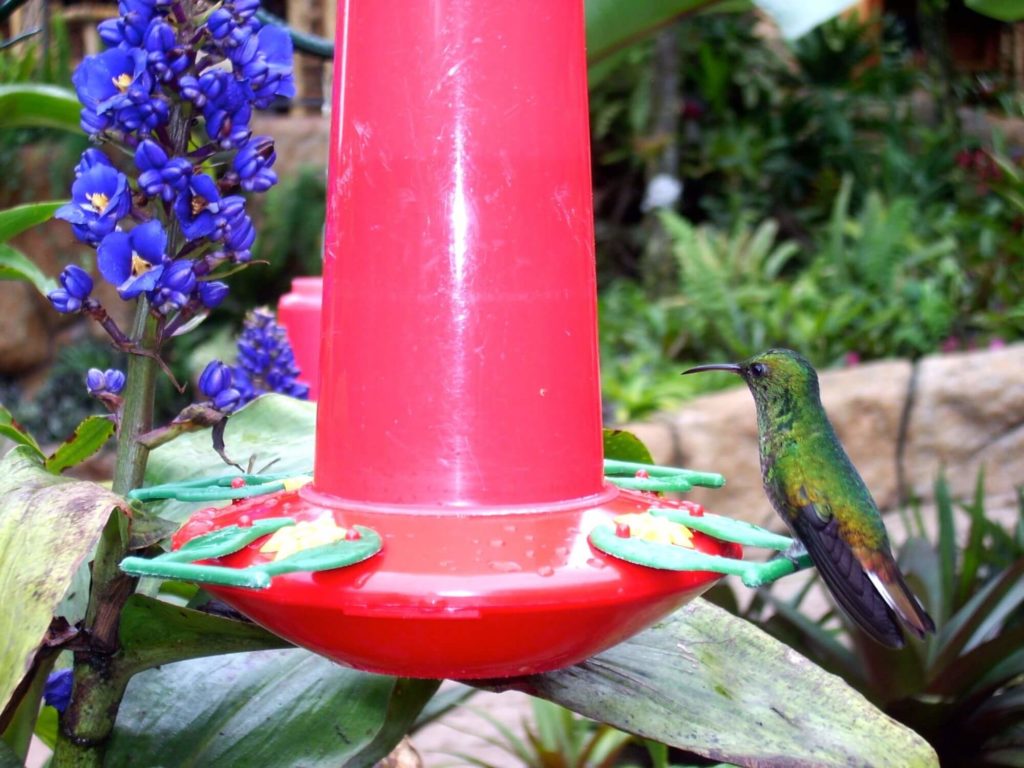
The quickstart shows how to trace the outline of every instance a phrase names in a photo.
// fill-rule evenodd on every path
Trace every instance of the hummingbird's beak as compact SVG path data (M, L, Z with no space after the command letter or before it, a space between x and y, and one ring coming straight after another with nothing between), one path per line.
M714 370L727 371L739 374L742 370L740 364L730 363L717 363L715 364L708 364L696 366L682 372L682 375Z

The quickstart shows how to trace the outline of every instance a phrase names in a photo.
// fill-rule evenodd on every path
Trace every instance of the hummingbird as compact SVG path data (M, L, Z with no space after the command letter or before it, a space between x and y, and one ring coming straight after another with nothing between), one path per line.
M901 624L919 637L935 630L934 623L907 584L895 560L879 509L836 434L821 403L817 375L811 364L799 354L789 349L771 349L741 362L700 365L683 372L726 371L741 375L754 397L757 415L761 475L767 497L817 567L827 588L850 619L876 641L893 649L905 645Z

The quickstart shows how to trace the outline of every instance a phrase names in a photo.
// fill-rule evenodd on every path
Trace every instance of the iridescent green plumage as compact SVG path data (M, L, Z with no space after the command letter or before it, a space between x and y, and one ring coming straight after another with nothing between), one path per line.
M828 587L848 616L878 641L893 648L904 645L900 622L919 636L935 629L932 621L908 587L893 558L883 521L871 494L840 443L820 401L817 375L809 362L793 351L775 348L740 363L700 366L685 373L724 369L742 375L753 395L757 410L761 468L766 495L813 560Z

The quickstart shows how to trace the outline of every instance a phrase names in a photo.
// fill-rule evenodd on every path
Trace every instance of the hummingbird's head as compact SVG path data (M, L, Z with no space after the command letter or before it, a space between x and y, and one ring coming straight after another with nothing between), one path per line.
M816 399L818 395L817 375L812 365L802 356L796 352L786 349L770 349L739 363L728 363L700 365L683 372L685 374L714 370L721 370L736 373L744 379L758 404L764 404L780 400L790 400L793 395L812 396Z

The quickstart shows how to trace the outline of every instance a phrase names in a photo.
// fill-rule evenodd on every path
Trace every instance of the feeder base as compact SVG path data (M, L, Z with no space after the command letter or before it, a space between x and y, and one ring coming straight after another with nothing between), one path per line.
M657 571L608 556L589 545L588 536L596 525L611 525L617 515L646 511L659 501L653 495L624 491L608 485L602 495L555 507L462 511L370 507L317 493L310 488L275 494L196 513L174 537L175 548L196 536L234 524L245 525L266 517L289 517L301 522L331 514L339 526L363 525L378 532L384 540L382 552L358 564L332 571L287 573L274 577L268 589L255 590L207 585L206 589L270 631L347 666L370 672L420 678L494 678L539 673L574 664L620 642L704 592L722 576L714 573ZM233 554L211 562L240 569L269 559L258 540ZM740 546L693 532L696 551L739 559Z

